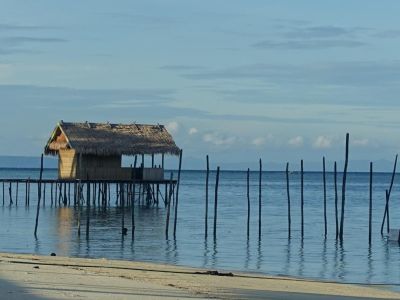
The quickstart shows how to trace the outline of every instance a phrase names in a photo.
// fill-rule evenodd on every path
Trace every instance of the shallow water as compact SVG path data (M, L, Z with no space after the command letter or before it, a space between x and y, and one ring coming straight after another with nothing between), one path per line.
M48 254L54 251L59 255L159 262L205 268L256 272L349 282L396 284L400 283L400 248L398 244L390 242L380 235L380 226L384 208L384 192L389 186L391 174L381 173L374 174L373 235L372 247L368 246L368 219L369 173L350 173L348 177L343 245L338 244L335 239L334 195L333 174L327 173L328 229L328 237L324 240L323 196L322 173L305 173L304 194L305 234L304 239L300 239L300 179L298 173L290 173L291 190L292 234L288 240L286 184L285 172L264 172L262 192L262 238L258 240L258 172L251 173L251 228L249 241L246 235L247 210L246 187L246 172L221 172L218 207L217 240L213 239L214 182L215 172L210 175L209 232L208 240L204 238L205 184L205 173L200 171L183 171L182 175L179 200L177 239L172 238L173 221L170 228L170 239L165 239L165 223L166 211L162 204L158 207L135 206L136 229L134 243L130 236L130 208L125 210L125 223L129 230L128 236L121 237L121 208L115 206L115 198L111 200L111 208L92 207L90 211L90 237L85 236L86 210L82 212L82 234L80 239L77 234L77 211L68 207L50 207L50 195L46 194L46 206L40 209L40 218L37 241L33 236L36 208L36 187L31 188L31 207L24 206L25 185L20 185L18 206L9 206L7 183L5 194L5 205L0 207L0 252L11 252ZM395 181L390 208L390 223L392 228L400 228L399 190ZM0 173L1 178L37 178L38 170L2 169ZM55 178L56 170L46 170L44 176L48 178ZM338 179L339 200L341 196L341 175Z

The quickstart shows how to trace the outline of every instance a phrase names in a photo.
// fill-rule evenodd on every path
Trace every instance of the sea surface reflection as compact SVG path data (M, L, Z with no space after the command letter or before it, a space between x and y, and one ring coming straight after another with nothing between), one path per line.
M344 243L338 243L335 238L335 229L332 174L328 174L328 237L324 239L322 188L322 173L305 173L305 234L302 240L300 234L300 221L299 178L297 173L291 176L292 217L292 230L290 240L287 233L287 206L284 173L265 173L263 189L263 225L262 238L258 239L257 182L257 173L251 173L251 229L249 239L246 233L247 202L246 195L246 172L222 172L218 211L218 230L216 240L212 237L213 209L212 184L210 188L210 203L208 239L204 238L204 184L205 176L204 172L184 171L182 177L177 236L173 238L172 230L167 240L165 234L166 211L164 207L135 205L135 240L131 239L131 211L128 206L124 212L111 200L109 207L92 206L88 215L85 206L81 213L81 236L77 234L78 210L73 207L52 207L47 204L40 209L40 220L37 240L33 235L36 207L36 192L32 191L31 206L25 207L22 196L18 206L5 205L0 207L0 251L47 254L54 252L62 256L69 256L148 261L215 269L258 272L267 274L314 278L346 282L400 284L400 248L398 244L388 242L379 232L384 206L384 191L390 181L390 174L376 174L374 189L373 238L372 245L368 246L368 174L350 172L348 185ZM391 217L391 226L400 229L399 190L395 184L392 196ZM1 170L1 177L36 176L36 170L26 171L22 176L19 170ZM128 236L121 235L121 214L125 214L125 225L128 229ZM90 228L88 237L86 233L86 216L90 215ZM55 176L54 170L47 170L45 174L48 178ZM22 186L19 195L25 194ZM172 213L171 225L174 217Z

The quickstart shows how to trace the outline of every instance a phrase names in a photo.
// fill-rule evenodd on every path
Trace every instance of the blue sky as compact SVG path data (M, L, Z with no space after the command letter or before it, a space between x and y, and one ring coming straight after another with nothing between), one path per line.
M368 168L367 161L391 160L400 148L399 96L400 92L400 23L398 19L399 1L344 0L340 1L160 1L1 1L0 20L0 138L0 155L38 155L57 120L162 123L166 124L193 165L200 163L207 153L222 165L245 165L262 157L265 161L282 167L286 161L297 162L302 158L315 165L324 154L330 162L342 159L345 133L351 133L351 159L362 162Z

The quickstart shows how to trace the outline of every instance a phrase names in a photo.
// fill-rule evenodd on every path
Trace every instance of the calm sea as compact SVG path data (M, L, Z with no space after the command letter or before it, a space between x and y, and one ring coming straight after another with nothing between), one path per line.
M36 210L36 188L31 188L31 207L23 206L24 186L20 186L18 207L8 205L8 185L6 185L5 206L0 206L0 251L9 252L47 254L54 252L58 255L67 256L148 261L213 269L254 272L348 282L394 284L400 283L400 246L379 234L384 207L384 194L390 183L391 173L374 173L373 200L373 236L372 247L368 246L368 219L369 173L350 173L348 178L343 245L337 244L335 236L333 173L327 173L328 229L328 237L324 239L323 196L322 174L317 172L305 173L304 194L305 234L304 239L300 239L300 178L298 173L290 173L292 225L292 237L288 240L286 181L284 172L264 172L262 190L262 238L258 240L258 172L251 173L251 227L249 241L246 234L247 210L246 187L246 172L229 171L221 173L219 190L217 238L214 242L212 234L215 172L210 175L209 238L204 238L205 192L205 173L200 171L184 171L182 174L178 215L178 227L176 239L166 239L164 234L166 211L162 204L158 207L135 206L136 233L134 242L129 236L121 237L121 209L115 206L115 191L109 208L91 208L90 238L85 237L84 219L81 238L77 237L77 213L74 208L62 207L50 207L48 194L46 206L40 210L40 219L37 241L33 234ZM390 223L392 228L400 228L400 186L395 182L391 198ZM0 173L1 178L38 178L38 170L2 169ZM56 178L56 170L45 170L45 178ZM127 208L125 212L125 222L130 231L130 212ZM339 200L341 195L341 176L339 176ZM87 216L84 210L81 216Z

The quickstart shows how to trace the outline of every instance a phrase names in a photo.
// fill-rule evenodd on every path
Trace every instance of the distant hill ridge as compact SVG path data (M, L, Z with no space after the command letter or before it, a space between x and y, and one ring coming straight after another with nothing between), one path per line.
M0 156L0 168L40 168L40 157L24 156ZM44 167L47 168L57 168L58 165L57 158L51 157L45 157L44 160Z
M0 168L40 168L40 156L4 156L0 156ZM219 164L221 166L221 170L240 170L245 171L248 167L253 171L258 171L258 158L257 160L246 162L223 162ZM184 157L183 164L183 170L205 170L205 160L193 157ZM349 165L349 172L368 172L369 168L369 162L361 160L350 160ZM393 162L389 160L378 160L374 162L374 172L392 172L393 166ZM263 170L268 171L284 171L286 162L273 162L263 161ZM305 161L305 171L322 171L322 162L317 162ZM44 161L44 168L58 168L58 157L53 157L45 156ZM176 169L178 165L177 158L166 159L166 169ZM123 165L128 166L133 163L132 158L130 157L123 157ZM299 162L293 161L290 166L292 171L299 171ZM327 160L327 172L333 171L333 161ZM338 161L338 171L341 172L343 161ZM211 170L216 168L216 164L215 162L210 166ZM146 160L145 165L152 163L150 161Z

